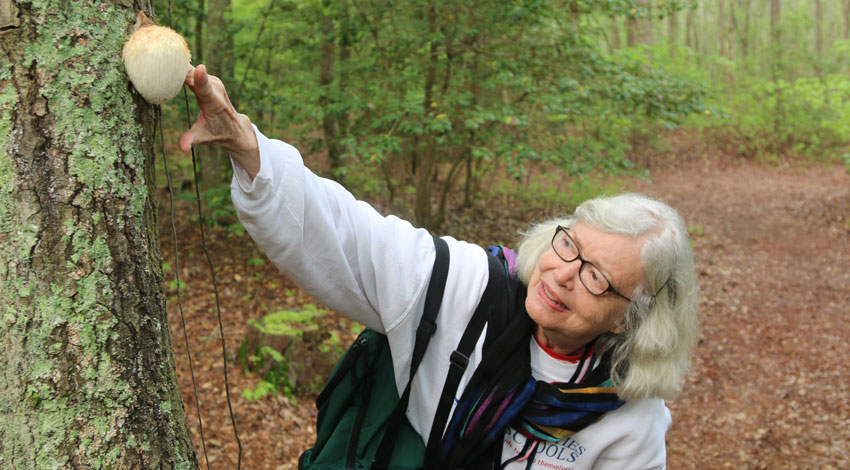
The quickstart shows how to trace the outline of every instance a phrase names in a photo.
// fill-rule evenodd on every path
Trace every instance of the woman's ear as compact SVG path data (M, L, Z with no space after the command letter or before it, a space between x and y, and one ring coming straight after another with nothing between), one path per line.
M628 308L615 322L613 327L607 331L613 334L619 335L625 332L626 328L626 316L628 313Z
M624 333L625 329L624 321L621 320L610 330L609 331L614 334L618 335Z

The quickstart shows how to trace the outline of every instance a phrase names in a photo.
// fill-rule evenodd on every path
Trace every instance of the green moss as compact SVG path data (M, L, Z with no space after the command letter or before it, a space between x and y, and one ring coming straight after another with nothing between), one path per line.
M9 143L12 126L11 112L17 104L18 100L17 92L8 80L11 78L11 68L4 57L0 63L0 80L7 81L0 91L0 238L11 240L14 232L12 218L14 208L13 195L14 181L13 177L14 173L11 156L9 154ZM0 279L7 279L8 268L4 263L0 263ZM4 317L4 323L8 321Z
M57 0L32 0L27 7L38 36L24 51L24 58L14 66L33 69L39 77L39 96L45 100L59 148L67 152L67 167L79 192L74 195L73 207L62 209L64 233L59 243L52 246L40 263L52 262L68 276L47 281L32 274L16 277L14 270L29 264L43 228L35 201L28 210L23 199L29 195L14 192L18 179L10 154L13 141L11 113L19 103L17 92L9 83L12 67L3 56L0 61L0 106L0 240L0 316L0 334L10 338L27 338L12 344L20 358L15 374L5 374L8 384L21 386L20 396L28 406L16 414L15 423L5 438L20 453L13 458L42 469L69 467L69 444L76 455L86 455L92 468L121 468L128 448L151 452L151 441L160 442L162 429L143 430L124 445L117 445L117 433L128 432L123 418L138 394L118 372L109 349L120 342L119 332L124 329L109 306L118 294L109 277L116 265L109 244L113 242L102 229L104 222L117 229L144 230L148 186L143 149L153 144L144 140L119 54L135 17L130 8L116 8L113 2L69 2ZM191 447L174 444L173 468L195 468ZM178 397L159 397L159 411L177 418L182 414ZM104 197L126 204L117 214L97 212ZM78 378L97 379L87 389L64 393ZM160 334L168 335L167 324L145 317ZM27 430L16 437L15 429Z
M129 216L140 217L145 206L144 156L139 145L142 133L135 119L135 105L126 90L127 84L124 67L120 60L120 52L127 35L127 28L133 19L127 15L128 10L121 11L111 8L102 13L97 2L78 2L73 16L61 14L62 1L33 1L33 8L44 12L44 20L37 30L43 40L32 44L27 49L25 63L37 62L40 69L54 70L57 74L41 89L56 119L55 135L64 136L65 144L71 152L68 162L70 172L84 188L83 200L90 199L94 191L104 189L130 201ZM97 24L93 28L90 23L94 20ZM124 164L133 171L125 171Z

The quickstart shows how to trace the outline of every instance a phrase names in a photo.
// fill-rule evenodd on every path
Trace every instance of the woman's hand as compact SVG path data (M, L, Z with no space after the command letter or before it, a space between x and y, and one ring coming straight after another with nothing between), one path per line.
M245 115L238 113L230 101L223 83L217 77L206 74L205 65L199 65L187 73L185 82L196 96L200 111L198 116L191 128L179 138L179 147L184 152L188 152L193 145L217 145L230 154L253 180L260 168L260 158L257 140L250 119Z

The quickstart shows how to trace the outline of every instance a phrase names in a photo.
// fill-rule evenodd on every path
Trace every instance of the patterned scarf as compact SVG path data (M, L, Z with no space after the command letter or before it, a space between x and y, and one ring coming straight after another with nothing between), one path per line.
M569 436L598 420L607 412L616 409L624 403L617 396L609 377L609 356L592 354L593 346L588 346L575 375L569 382L551 384L534 379L531 372L529 342L535 326L525 310L526 287L516 278L513 266L514 252L503 248L495 253L503 262L510 277L502 309L497 309L489 319L482 360L460 399L442 441L438 453L439 467L451 470L462 468L490 468L490 456L501 455L502 435L509 424L533 440L558 441ZM583 369L584 361L590 361L587 376L578 379L579 371Z

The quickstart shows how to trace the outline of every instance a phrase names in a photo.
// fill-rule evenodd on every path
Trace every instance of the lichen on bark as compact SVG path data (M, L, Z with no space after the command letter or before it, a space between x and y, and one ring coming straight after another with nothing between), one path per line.
M0 43L0 237L0 353L7 358L0 366L0 418L5 422L0 437L0 468L62 469L67 468L197 468L175 375L165 307L153 191L153 109L132 95L119 56L136 11L110 1L75 2L34 0L21 9L21 22L15 40ZM162 411L162 403L169 403L169 414Z

